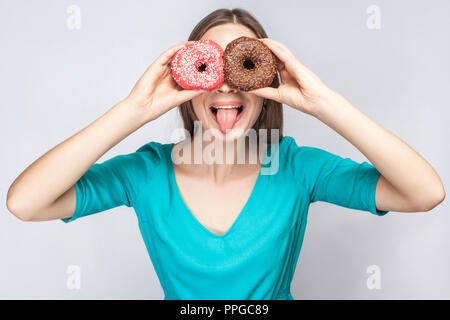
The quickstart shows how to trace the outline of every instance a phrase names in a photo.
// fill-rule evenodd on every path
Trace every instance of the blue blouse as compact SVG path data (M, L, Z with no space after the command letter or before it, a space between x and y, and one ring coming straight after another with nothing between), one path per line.
M349 158L344 158L315 147L297 145L293 137L284 136L278 145L269 145L265 155L264 162L251 194L242 210L228 231L222 235L215 234L202 225L189 210L180 193L176 183L171 155L172 143L164 144L152 141L142 146L134 153L119 155L101 163L95 163L76 183L76 206L73 216L62 220L66 222L123 205L134 208L143 239L165 295L165 299L231 299L259 299L293 299L290 288L304 236L310 202L323 201L345 207L370 212L381 217L389 211L378 211L375 205L375 190L380 173L375 167L367 162L358 163Z

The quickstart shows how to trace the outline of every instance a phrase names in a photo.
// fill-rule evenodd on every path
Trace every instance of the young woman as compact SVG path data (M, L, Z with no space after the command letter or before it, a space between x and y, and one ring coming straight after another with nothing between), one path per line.
M367 211L380 216L390 211L405 212L429 211L444 199L445 193L440 177L422 157L405 143L359 111L342 96L329 88L283 44L268 37L260 24L247 11L219 9L205 17L192 31L189 40L211 39L224 47L240 35L259 39L277 56L281 84L277 76L270 87L244 93L229 87L226 83L211 91L179 90L171 75L169 64L174 53L187 43L182 42L163 52L145 72L128 96L85 128L49 151L27 168L12 184L8 193L7 206L12 213L25 222L61 219L66 222L122 205L134 208L143 238L167 299L293 299L290 289L305 230L309 204L316 201L325 201L349 208ZM256 151L246 145L238 147L236 141L241 141L250 129L268 129L267 148L262 148L264 157L253 163L194 162L194 154L205 151L210 143L201 139L197 146L192 140L203 131L220 127L210 110L211 104L220 105L238 104L244 106L239 120L234 122L230 135L216 135L217 141L250 158ZM314 147L298 146L292 137L282 135L282 103L315 117L336 131L361 151L373 164L356 162ZM102 163L95 163L101 156L120 141L144 125L175 107L179 108L188 137L176 144L164 144L153 141L142 146L136 152L117 156ZM174 163L175 153L187 156L187 163ZM262 174L268 160L269 167L276 160L275 170ZM194 121L199 121L203 130L194 130ZM278 138L273 138L271 132L279 132Z

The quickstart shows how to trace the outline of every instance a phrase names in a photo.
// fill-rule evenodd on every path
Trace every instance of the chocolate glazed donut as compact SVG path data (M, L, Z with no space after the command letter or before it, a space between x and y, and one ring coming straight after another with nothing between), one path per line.
M260 88L267 87L272 83L277 72L276 63L276 58L268 47L263 43L257 39L246 37L241 37L234 40L228 44L223 53L224 69L224 80L229 86L243 91L247 91Z

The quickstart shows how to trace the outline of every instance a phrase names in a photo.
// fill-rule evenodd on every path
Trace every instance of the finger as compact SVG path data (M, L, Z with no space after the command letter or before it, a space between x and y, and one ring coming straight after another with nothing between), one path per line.
M280 72L284 69L285 69L285 66L283 62L275 55L274 54L275 58L276 69Z
M267 41L272 43L287 54L291 56L297 60L302 66L306 68L306 67L294 54L285 44L273 39L267 38Z
M280 78L281 82L280 85L283 84L285 84L289 82L293 81L293 78L286 69L282 69L284 70L280 71Z
M282 63L280 59L276 57L276 66L279 71L283 70L284 68L285 70L285 66L283 62Z
M146 70L141 78L144 84L148 85L152 83L161 76L167 71L169 67L168 65L172 58L175 53L189 43L188 41L183 41L171 47L162 53Z
M284 65L296 79L300 80L302 76L307 74L311 72L285 45L279 42L272 39L266 38L261 39L265 45L266 44L271 50L281 61Z
M276 67L280 75L281 81L281 83L285 83L293 81L295 82L295 80L294 78L289 72L286 68L284 64L279 58L275 56L276 62Z
M263 38L265 39L260 39L274 54L279 61L276 65L282 65L286 67L290 67L288 66L290 65L293 57L279 47L279 45L271 41L267 38Z
M177 91L175 98L175 105L179 105L196 97L208 91L206 90L182 90L178 92Z
M316 75L299 59L298 59L286 45L278 41L271 39L268 38L268 42L272 42L277 47L288 55L292 57L292 61L295 62L296 67L301 71L301 76L303 77L307 76L309 77L313 77Z
M277 68L279 72L281 80L281 83L286 83L294 81L295 83L295 79L285 67L284 64L280 63L281 64L277 65Z
M173 55L179 50L185 46L192 41L183 41L171 47L162 53L155 61L157 63L162 66L167 65L170 61Z
M269 46L273 46L279 49L279 50L292 57L296 57L295 56L289 48L287 48L287 46L280 42L272 39L270 38L263 38L262 40L264 44L266 44Z
M260 40L269 48L285 66L291 59L288 58L296 57L289 51L291 50L286 50L286 49L282 47L280 43L274 40L268 38L264 38Z
M266 87L264 88L256 89L248 91L248 92L256 95L260 97L262 97L266 99L270 99L281 103L278 90L275 88L270 87Z

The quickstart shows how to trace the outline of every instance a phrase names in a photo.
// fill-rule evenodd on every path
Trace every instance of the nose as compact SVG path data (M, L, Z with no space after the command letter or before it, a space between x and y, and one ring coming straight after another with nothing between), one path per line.
M217 92L222 93L237 93L238 91L238 89L233 88L229 86L226 82L222 82L224 83L216 89Z

